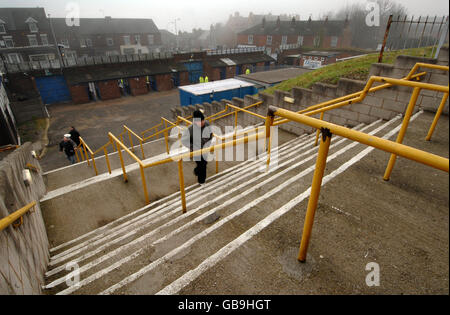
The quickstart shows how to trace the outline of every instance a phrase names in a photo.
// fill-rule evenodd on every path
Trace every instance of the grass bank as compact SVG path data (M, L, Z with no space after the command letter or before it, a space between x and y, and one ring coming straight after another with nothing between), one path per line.
M308 88L317 82L332 84L336 84L340 78L345 78L366 81L368 77L371 65L378 62L378 53L374 53L362 57L336 63L312 71L295 78L284 81L279 84L269 88L264 91L269 94L273 94L275 90L289 91L294 87L299 87ZM417 48L402 50L385 52L383 56L383 63L393 64L397 56L401 55L405 55L423 57L430 57L432 48L430 46L425 48Z

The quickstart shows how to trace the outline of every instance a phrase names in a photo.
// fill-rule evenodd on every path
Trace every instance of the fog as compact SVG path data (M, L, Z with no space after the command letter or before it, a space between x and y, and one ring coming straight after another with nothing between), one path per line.
M175 26L178 31L185 31L190 32L194 28L209 29L211 24L224 23L228 20L229 15L239 11L241 16L247 17L250 12L257 14L269 14L278 15L282 14L299 15L301 20L308 19L310 15L313 19L317 19L329 12L335 12L347 5L349 6L356 3L367 4L370 0L349 0L345 1L333 0L318 0L314 1L292 0L269 1L265 0L229 0L225 1L209 0L173 0L165 1L143 0L73 0L69 1L61 0L0 0L0 7L44 7L47 13L54 17L65 17L69 11L67 9L68 4L77 4L80 12L80 17L89 18L97 18L107 16L115 18L152 18L159 29L167 29L175 34ZM398 0L393 2L405 7L409 15L421 16L428 15L448 15L449 7L448 0L428 0L424 6L424 0Z

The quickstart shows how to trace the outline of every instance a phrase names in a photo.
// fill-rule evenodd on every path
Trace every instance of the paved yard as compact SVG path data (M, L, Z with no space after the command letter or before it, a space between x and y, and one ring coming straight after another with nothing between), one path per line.
M108 141L107 133L111 132L116 135L120 134L123 130L124 124L133 130L138 133L157 124L161 121L160 117L165 117L172 120L170 109L176 105L180 105L179 101L178 90L174 90L163 92L157 92L135 97L131 96L121 98L107 101L93 102L79 105L67 104L61 104L49 106L48 109L51 116L48 134L49 143L47 152L40 162L45 171L65 166L69 163L63 153L59 153L59 149L58 145L64 134L68 132L71 125L75 126L83 138L93 150L97 149Z

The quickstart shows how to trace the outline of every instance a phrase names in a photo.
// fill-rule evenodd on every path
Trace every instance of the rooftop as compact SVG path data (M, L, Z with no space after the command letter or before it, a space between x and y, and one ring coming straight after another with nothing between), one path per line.
M179 89L195 95L201 95L216 92L224 91L238 88L243 87L247 87L254 86L254 84L240 80L236 79L227 79L223 80L190 85L179 87Z

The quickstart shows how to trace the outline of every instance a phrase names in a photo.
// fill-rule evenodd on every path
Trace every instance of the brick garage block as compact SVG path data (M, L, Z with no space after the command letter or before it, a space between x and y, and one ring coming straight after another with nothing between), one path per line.
M71 95L72 100L74 104L79 104L86 103L90 101L89 97L88 88L87 84L78 84L80 85L76 85L70 86L69 90Z
M103 100L113 99L122 97L121 96L121 94L120 89L116 80L111 80L107 81L102 81L97 83L98 89L99 89L100 97Z

